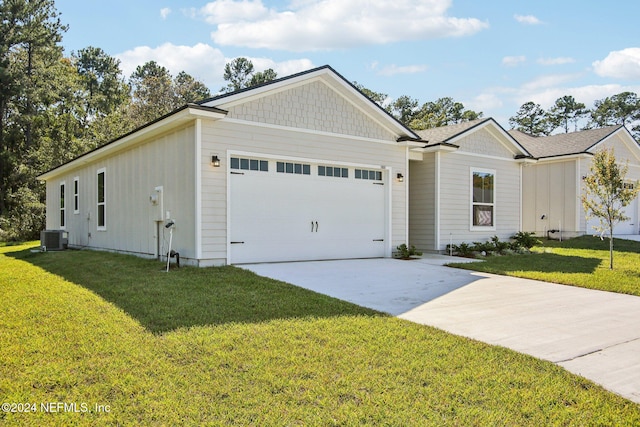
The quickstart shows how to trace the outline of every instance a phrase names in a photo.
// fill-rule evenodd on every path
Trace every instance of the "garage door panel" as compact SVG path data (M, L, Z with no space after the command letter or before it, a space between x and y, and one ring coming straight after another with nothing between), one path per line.
M231 263L265 262L366 257L381 257L385 255L385 186L371 181L354 179L353 168L348 178L316 175L317 166L313 165L309 175L278 173L274 167L270 167L270 172L251 171L243 174L232 174L230 178L230 201L231 205L230 238L231 243Z

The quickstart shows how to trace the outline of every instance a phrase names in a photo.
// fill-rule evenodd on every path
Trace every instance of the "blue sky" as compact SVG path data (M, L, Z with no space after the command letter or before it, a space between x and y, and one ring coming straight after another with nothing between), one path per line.
M63 39L66 54L90 46L100 47L119 60L127 78L137 65L153 59L175 74L184 70L206 83L214 94L225 84L222 76L225 63L239 56L250 58L258 70L274 68L280 77L328 63L346 78L394 98L407 94L423 103L447 96L488 117L493 117L508 130L508 118L514 115L524 102L533 101L548 109L559 96L571 95L591 108L593 101L625 91L640 93L640 2L621 0L487 0L221 0L211 1L179 0L117 0L103 1L55 0L62 22L70 27Z

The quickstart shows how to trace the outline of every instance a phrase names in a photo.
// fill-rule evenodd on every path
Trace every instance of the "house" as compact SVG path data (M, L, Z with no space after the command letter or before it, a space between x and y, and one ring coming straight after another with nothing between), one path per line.
M409 239L411 244L425 251L444 251L448 244L459 244L463 242L487 241L494 235L505 241L520 230L522 221L521 185L523 166L533 161L528 151L524 148L491 117L417 132L420 137L429 143L420 148L413 148L409 169Z
M581 195L583 191L582 179L589 173L594 153L601 149L613 149L617 160L623 165L628 164L627 185L633 185L640 177L640 147L628 130L622 125L543 137L535 137L513 130L509 132L521 145L537 159L536 163L524 168L522 177L523 231L534 232L538 235L562 238L595 233L593 226L599 224L597 219L587 219L581 203ZM614 230L614 234L639 234L639 203L637 199L625 208L626 215L630 219L617 225Z
M199 266L262 262L391 256L395 247L408 241L408 169L410 149L425 145L416 134L389 115L328 65L258 86L186 105L128 134L39 176L46 184L47 229L67 230L70 247L108 250L159 258L171 249L178 252L182 261Z

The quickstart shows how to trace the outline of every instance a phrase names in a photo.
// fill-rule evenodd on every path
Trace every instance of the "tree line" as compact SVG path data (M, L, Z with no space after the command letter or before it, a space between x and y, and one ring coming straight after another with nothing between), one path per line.
M90 46L65 56L60 43L67 28L61 21L53 0L0 0L0 240L20 240L37 237L39 230L44 228L45 188L35 180L38 175L135 129L187 103L209 98L212 94L202 82L183 71L174 76L164 67L153 61L138 66L130 76L124 76L119 61L100 48ZM354 82L354 86L380 105L401 122L417 130L447 125L480 118L482 113L469 110L451 98L443 98L422 104L416 99L404 95L392 101L386 94L374 92ZM567 130L582 110L572 107L561 110L562 105L557 102L558 110L546 112L534 103L526 103L513 118L512 126L535 135L551 133L563 124ZM636 94L624 93L599 101L591 112L593 126L632 122L640 119L640 106ZM228 84L217 92L230 92L272 81L278 77L274 70L256 71L251 61L245 58L238 58L225 65L223 77Z

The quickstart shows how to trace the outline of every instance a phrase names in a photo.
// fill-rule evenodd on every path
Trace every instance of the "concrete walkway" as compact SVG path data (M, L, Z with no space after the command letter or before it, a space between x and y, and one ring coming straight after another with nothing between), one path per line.
M347 260L245 265L251 271L422 324L438 327L449 332L508 348L553 362L635 402L640 404L640 297L612 293L443 267L445 262L462 260L445 256L429 255L418 260L406 261L386 259Z

